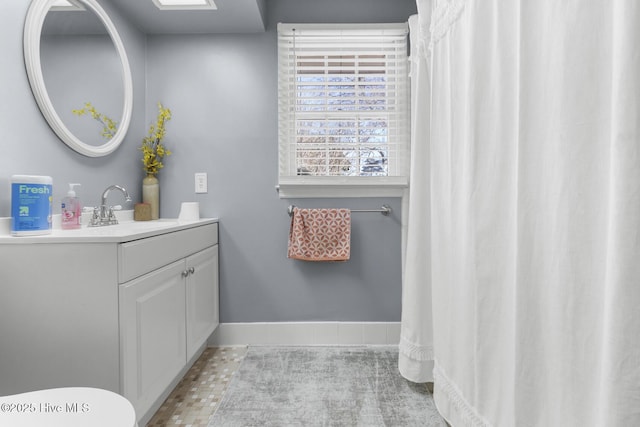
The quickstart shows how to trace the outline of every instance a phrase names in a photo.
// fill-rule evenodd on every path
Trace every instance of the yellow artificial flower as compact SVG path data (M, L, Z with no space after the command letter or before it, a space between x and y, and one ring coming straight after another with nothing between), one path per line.
M166 132L165 128L166 122L171 119L171 110L163 107L161 103L158 103L159 113L155 124L150 125L149 129L148 136L144 138L140 149L143 153L142 160L144 166L143 168L147 174L156 175L160 169L164 167L162 160L165 156L171 155L171 152L162 143Z
M103 130L99 134L107 140L110 140L115 134L117 130L117 122L116 122L107 116L98 112L94 106L90 102L86 102L83 109L74 110L73 108L72 113L78 116L82 116L88 113L92 116L92 118L100 122L103 126Z

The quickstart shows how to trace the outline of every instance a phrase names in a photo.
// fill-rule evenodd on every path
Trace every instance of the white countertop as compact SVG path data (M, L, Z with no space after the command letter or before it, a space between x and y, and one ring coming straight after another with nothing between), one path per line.
M59 219L54 216L52 232L50 234L33 236L12 236L10 229L11 218L0 218L0 244L84 243L118 243L141 239L167 233L218 222L217 218L202 219L195 221L181 221L177 219L164 219L145 221L133 221L132 211L122 211L116 213L120 224L98 227L89 227L85 225L78 229L66 230L60 228ZM82 221L86 224L89 221Z

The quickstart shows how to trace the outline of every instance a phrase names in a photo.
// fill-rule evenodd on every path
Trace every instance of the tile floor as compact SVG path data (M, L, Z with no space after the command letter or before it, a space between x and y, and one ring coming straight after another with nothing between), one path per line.
M211 416L216 409L229 383L231 377L238 368L246 352L246 347L221 347L219 348L207 348L172 392L147 425L149 427L179 426L184 427L207 427Z

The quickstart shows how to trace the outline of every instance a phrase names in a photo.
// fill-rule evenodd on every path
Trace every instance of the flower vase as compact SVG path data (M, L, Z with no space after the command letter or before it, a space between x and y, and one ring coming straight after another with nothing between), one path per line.
M151 219L154 220L159 219L159 182L156 176L149 174L142 180L142 199L143 203L148 203L151 208Z

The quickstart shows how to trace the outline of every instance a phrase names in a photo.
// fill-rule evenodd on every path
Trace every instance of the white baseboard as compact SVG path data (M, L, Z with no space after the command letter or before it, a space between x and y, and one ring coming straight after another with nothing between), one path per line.
M400 338L400 322L275 322L271 323L221 323L209 340L209 346L265 345L398 345Z

